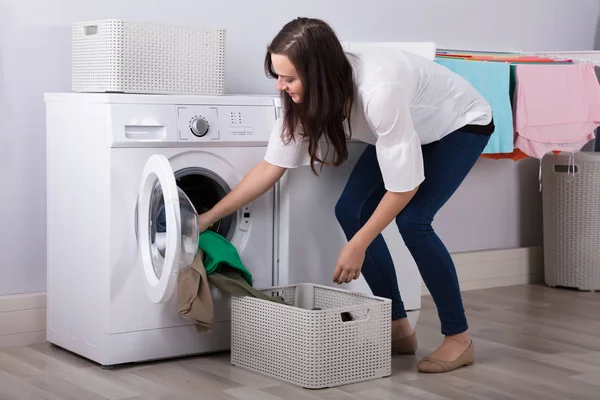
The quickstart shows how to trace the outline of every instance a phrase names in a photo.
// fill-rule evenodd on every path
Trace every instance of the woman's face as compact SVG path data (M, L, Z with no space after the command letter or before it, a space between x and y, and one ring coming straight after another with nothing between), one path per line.
M303 86L296 69L287 56L272 54L271 59L274 71L278 75L277 86L277 90L286 92L295 103L301 103L303 96Z

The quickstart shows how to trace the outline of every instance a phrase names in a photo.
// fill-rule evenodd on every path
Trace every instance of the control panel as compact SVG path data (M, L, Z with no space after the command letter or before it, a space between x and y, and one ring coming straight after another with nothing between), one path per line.
M192 106L194 107L177 106L179 139L182 141L188 141L200 139L213 140L219 140L220 134L218 116L218 108L207 106Z
M275 122L275 111L273 106L227 106L183 105L177 107L179 141L183 142L264 142L268 141Z
M166 103L145 103L115 103L106 106L110 121L106 144L110 147L158 147L178 145L215 145L220 146L242 144L264 145L268 142L275 124L277 108L272 100L266 101L262 99L240 98L239 104L235 102L236 97L218 96L210 98L210 102L203 103L167 102L164 96L156 99Z

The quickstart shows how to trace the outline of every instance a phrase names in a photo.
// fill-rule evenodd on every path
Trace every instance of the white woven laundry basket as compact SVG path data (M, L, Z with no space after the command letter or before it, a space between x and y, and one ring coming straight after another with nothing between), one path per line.
M132 22L110 19L75 23L72 29L72 90L78 92L115 92L132 93L224 95L226 31L221 29L148 23Z
M305 388L319 389L384 377L391 375L391 300L365 295L319 285L301 284L264 290L268 295L282 297L289 306L251 297L232 297L232 331L231 364L256 371ZM348 320L347 315L352 315L352 320Z
M542 165L544 256L545 283L552 287L568 287L588 291L600 290L600 153L580 152L573 155L548 155L544 157Z

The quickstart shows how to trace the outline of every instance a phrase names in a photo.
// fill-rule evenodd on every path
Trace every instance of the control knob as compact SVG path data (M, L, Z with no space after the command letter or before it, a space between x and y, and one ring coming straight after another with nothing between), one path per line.
M206 118L200 115L201 116L196 116L191 119L190 124L190 129L193 134L198 137L204 137L208 133L209 129L209 124Z

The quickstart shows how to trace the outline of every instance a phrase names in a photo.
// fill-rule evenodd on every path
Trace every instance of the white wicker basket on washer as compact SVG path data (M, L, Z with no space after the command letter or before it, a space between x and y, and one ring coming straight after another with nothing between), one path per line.
M72 29L72 90L78 92L114 92L131 93L220 95L225 93L224 77L225 70L226 31L221 29L136 22L129 22L113 19L74 23Z

